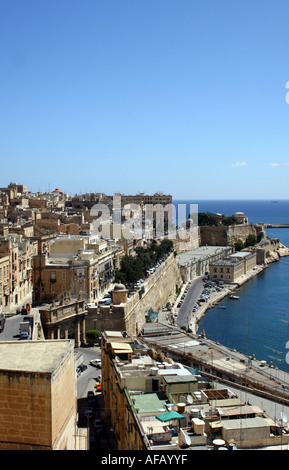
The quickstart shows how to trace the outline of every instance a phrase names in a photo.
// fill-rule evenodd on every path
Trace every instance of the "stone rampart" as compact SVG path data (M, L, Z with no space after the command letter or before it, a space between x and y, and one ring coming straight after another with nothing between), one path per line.
M176 284L182 283L180 273L175 256L172 254L167 259L156 271L149 279L145 287L145 291L138 300L134 299L130 302L129 298L126 319L127 330L132 334L137 334L141 331L142 327L146 320L146 316L150 308L157 313L162 308L165 303L174 300L176 293Z
M183 284L175 255L172 253L156 270L144 283L142 288L128 297L127 301L110 307L102 307L101 309L93 308L88 308L87 324L94 324L94 328L101 330L99 331L110 330L126 331L133 336L138 334L146 321L146 317L150 309L157 313L166 302L173 301L176 294L176 284Z
M204 246L206 245L211 246L230 246L234 245L237 240L242 240L244 243L249 235L256 235L262 230L262 226L256 226L253 224L235 224L237 225L225 226L204 226L200 227L200 231L201 245Z

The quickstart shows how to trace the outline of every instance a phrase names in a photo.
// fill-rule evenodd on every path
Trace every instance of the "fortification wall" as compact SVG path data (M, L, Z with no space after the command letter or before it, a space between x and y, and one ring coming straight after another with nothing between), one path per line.
M189 229L184 230L180 230L177 232L177 236L172 240L174 245L174 249L179 253L198 248L200 245L201 238L200 237L200 227L196 226Z
M200 231L201 245L216 246L223 246L234 245L237 240L242 240L244 243L246 239L250 234L257 236L260 230L262 232L262 227L256 226L252 224L239 224L241 225L221 226L212 226L200 227Z
M158 269L150 279L146 287L144 292L137 302L133 301L130 306L129 301L125 322L127 326L127 331L134 335L140 332L146 320L146 316L150 308L154 311L159 311L165 303L174 300L176 293L176 284L182 284L180 273L175 256L172 253L168 258Z
M233 244L238 240L246 241L246 239L249 235L253 235L257 236L257 232L256 227L252 224L244 224L240 225L232 225L227 227L227 232L228 244L232 245Z
M88 308L88 314L86 320L86 326L92 327L101 330L99 331L109 330L126 331L133 336L138 334L146 321L146 316L150 308L156 312L160 310L166 302L174 301L176 293L176 284L181 285L182 281L176 259L173 252L150 277L144 282L144 293L141 289L128 298L127 302L117 305L112 305L112 307L101 308L101 311L94 308Z

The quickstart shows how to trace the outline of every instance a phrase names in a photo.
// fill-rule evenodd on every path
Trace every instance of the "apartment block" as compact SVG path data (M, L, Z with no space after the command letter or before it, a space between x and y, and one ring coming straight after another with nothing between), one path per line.
M187 426L188 416L184 414L193 393L198 390L198 378L182 365L156 354L155 356L142 345L130 337L126 333L107 331L102 334L102 378L105 409L114 429L118 445L118 450L180 450L178 437L182 426ZM206 436L202 432L196 436L195 445L206 445Z
M7 309L15 309L19 308L27 301L31 302L32 290L32 265L31 261L34 255L36 255L38 249L36 241L26 239L21 235L11 233L7 236L0 237L0 257L6 258L6 266L3 272L7 272L7 268L9 271L9 276L5 278L2 284L2 297L0 293L0 304ZM8 266L7 263L7 257L8 259Z
M4 255L0 257L0 309L2 314L3 308L4 307L5 307L9 304L10 288L10 273L9 256Z
M198 370L185 366L168 358L145 343L129 336L126 332L114 331L104 331L101 340L102 364L102 383L105 411L112 424L117 442L118 450L142 450L165 451L210 450L246 448L254 449L289 443L289 431L286 423L277 422L269 418L262 409L249 403L228 388L214 385L207 373L203 377Z

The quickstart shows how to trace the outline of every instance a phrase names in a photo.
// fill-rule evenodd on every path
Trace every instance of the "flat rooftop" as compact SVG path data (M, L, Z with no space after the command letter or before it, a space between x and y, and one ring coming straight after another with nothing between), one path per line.
M157 416L162 410L166 410L165 405L168 400L164 395L163 397L156 393L145 393L138 395L131 395L131 399L133 399L135 408L138 410L138 413L155 413Z
M238 257L233 257L235 258L227 258L216 261L212 263L211 262L211 266L228 266L237 265L241 263L243 263L243 261L242 259Z
M255 252L243 252L239 251L241 252L236 252L231 255L231 257L246 258L244 257L255 255Z
M228 248L228 247L205 246L204 246L191 250L189 250L185 252L178 255L179 265L183 265L194 260L196 260L211 257L220 254L224 253Z
M74 349L74 341L70 340L46 340L44 341L18 341L0 342L0 370L23 371L35 373L35 372L50 373L54 371L61 363L63 359L70 351Z

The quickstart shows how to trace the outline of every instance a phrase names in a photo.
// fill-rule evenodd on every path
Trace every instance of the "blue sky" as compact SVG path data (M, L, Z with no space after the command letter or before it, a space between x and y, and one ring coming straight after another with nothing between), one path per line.
M289 0L204 0L106 0L1 0L0 5L0 155L1 161L0 186L6 186L11 181L27 185L30 191L51 191L57 187L71 194L102 191L110 195L117 191L129 194L162 192L172 194L175 199L289 198L289 105L286 101L286 84L289 80Z

